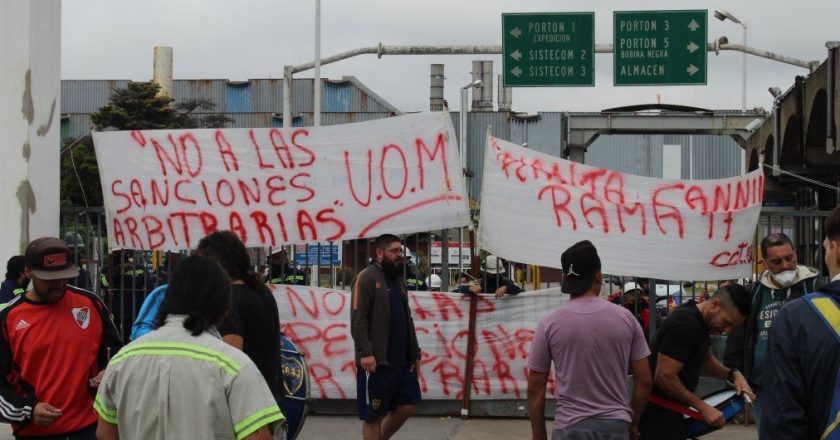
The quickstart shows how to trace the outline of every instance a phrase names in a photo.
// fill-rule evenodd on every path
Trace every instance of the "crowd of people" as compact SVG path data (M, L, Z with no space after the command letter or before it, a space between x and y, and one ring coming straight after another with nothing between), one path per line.
M194 255L170 262L165 281L141 299L142 309L130 327L114 325L115 312L98 295L70 284L81 275L72 250L61 238L42 238L31 241L24 255L10 258L0 292L0 378L0 418L12 424L16 438L108 439L129 438L210 438L267 439L283 437L282 390L279 313L273 296L253 267L246 246L230 231L216 231L200 240ZM823 246L829 283L821 284L818 270L798 264L794 242L782 233L769 234L760 244L765 271L752 285L723 281L706 301L687 300L668 314L649 343L644 336L650 319L649 289L641 279L626 284L620 295L602 299L603 274L597 248L588 241L579 242L561 253L562 289L571 299L545 316L535 329L528 357L528 404L533 439L548 439L544 417L549 377L553 369L556 409L552 439L687 439L686 417L703 420L709 427L720 428L727 422L724 413L695 394L701 375L728 381L736 393L751 404L761 439L834 439L840 432L840 206L825 221ZM390 439L416 410L422 399L417 373L421 354L407 293L420 287L439 288L441 279L420 285L399 236L385 234L376 239L371 263L355 277L352 287L350 326L356 361L357 407L365 439ZM501 297L523 291L505 275L504 264L492 254L483 260L481 283L460 279L455 291L466 295L485 292ZM281 274L266 281L290 284L306 283L307 275L290 265L285 250L270 255L271 272ZM711 348L711 335L727 334L723 359L718 359ZM632 393L627 392L628 372L633 378Z
M544 418L549 375L553 367L556 409L552 439L646 439L681 440L689 438L686 419L700 419L710 428L722 428L728 419L724 412L695 395L701 375L726 381L753 408L761 439L833 439L840 436L840 206L834 209L825 221L823 246L829 282L820 286L815 269L798 265L792 240L783 234L774 232L762 240L761 249L766 270L757 281L747 286L724 279L715 292L703 301L688 300L671 312L648 345L643 330L650 316L636 313L647 296L643 283L630 282L613 302L600 299L604 277L596 247L588 241L579 242L563 252L559 259L563 270L562 291L570 296L570 300L547 315L536 327L528 359L528 405L533 439L548 439ZM414 412L422 398L416 372L421 358L402 271L402 246L397 236L385 235L376 240L376 255L371 265L359 274L353 285L351 324L357 367L357 403L365 440L389 439ZM516 294L500 284L468 287L462 293ZM711 335L729 334L723 360L716 358L711 348ZM487 258L483 269L491 274L499 274L496 260ZM632 394L627 393L627 372L633 377Z

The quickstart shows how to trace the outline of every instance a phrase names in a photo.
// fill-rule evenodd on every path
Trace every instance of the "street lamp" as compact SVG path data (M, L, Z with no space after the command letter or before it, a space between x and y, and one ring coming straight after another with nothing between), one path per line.
M720 11L716 10L713 15L721 21L729 20L736 24L742 25L743 33L743 46L744 46L742 66L742 113L745 113L746 109L746 59L747 55L746 51L747 41L747 24L743 22L725 10Z
M468 94L470 89L479 88L483 87L483 82L480 80L475 80L461 88L461 97L459 128L460 132L459 141L459 150L463 168L464 175L468 175L467 166L467 128L468 102ZM463 255L462 257L464 235L462 226L459 230L458 259L459 257L458 265L459 277L463 270ZM442 250L448 253L448 247Z

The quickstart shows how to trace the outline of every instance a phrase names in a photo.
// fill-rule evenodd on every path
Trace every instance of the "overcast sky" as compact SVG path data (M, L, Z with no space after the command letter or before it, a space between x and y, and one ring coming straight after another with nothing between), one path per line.
M302 64L314 60L315 0L148 0L143 1L73 0L62 2L62 79L127 79L146 82L152 75L153 46L173 46L175 79L225 79L238 80L282 77L283 66ZM741 43L741 26L713 18L714 9L725 9L748 24L748 45L802 59L823 61L826 56L825 41L840 40L840 31L836 23L840 10L839 0L753 0L700 2L643 0L570 2L525 0L322 0L322 56L366 46L427 44L444 45L501 45L501 13L595 11L596 44L612 44L612 14L613 10L709 9L709 41L725 34L732 43ZM612 54L597 54L595 87L513 89L513 111L595 111L610 107L655 102L659 94L662 102L720 109L740 109L742 53L729 51L709 55L708 85L685 87L612 87ZM335 79L353 75L402 111L429 110L429 64L445 63L445 95L453 111L459 107L459 88L469 82L472 59L494 60L494 72L501 73L501 56L385 56L365 55L322 67L322 77ZM790 87L796 75L808 74L805 69L748 56L747 108L771 106L770 86ZM313 77L313 71L298 73L297 77Z

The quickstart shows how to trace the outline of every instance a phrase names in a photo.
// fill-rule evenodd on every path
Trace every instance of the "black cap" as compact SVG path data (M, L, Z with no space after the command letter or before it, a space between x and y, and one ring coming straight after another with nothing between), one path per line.
M594 282L596 273L601 270L601 262L596 249L590 241L584 240L573 245L566 250L561 256L561 261L564 277L561 289L563 293L567 293L571 295L580 295L587 292L592 286Z
M25 264L34 274L38 278L44 280L69 279L77 277L79 273L77 268L71 258L71 253L65 242L57 238L51 237L43 237L33 241L29 244L25 253Z

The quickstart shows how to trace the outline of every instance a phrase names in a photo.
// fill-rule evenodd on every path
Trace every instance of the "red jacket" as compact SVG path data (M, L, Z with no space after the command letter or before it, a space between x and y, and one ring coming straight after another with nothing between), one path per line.
M89 386L89 380L106 367L109 353L113 356L122 345L117 331L104 304L92 293L69 286L59 302L49 304L32 302L23 294L16 298L0 311L0 377L0 417L12 423L16 436L44 436L64 434L88 427L98 419L92 407L94 392ZM40 427L31 423L33 408L40 402L44 402L62 410L63 414L48 427Z

